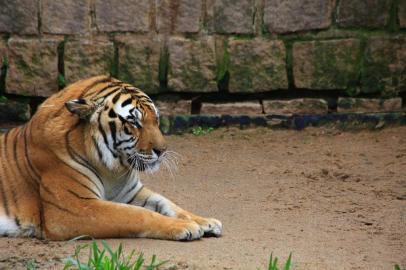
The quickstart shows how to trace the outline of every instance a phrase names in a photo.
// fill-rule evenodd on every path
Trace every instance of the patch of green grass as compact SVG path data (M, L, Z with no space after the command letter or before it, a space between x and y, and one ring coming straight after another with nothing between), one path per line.
M27 270L36 270L37 268L35 262L32 260L31 260L27 262L26 267Z
M64 75L63 75L60 73L59 73L57 78L58 88L59 89L63 89L66 85L66 83Z
M206 128L199 126L197 127L192 128L191 133L196 136L200 136L205 135L213 131L215 129L211 127Z
M118 249L114 251L105 241L102 241L102 249L100 249L97 243L94 240L92 243L79 246L76 248L74 256L65 260L64 270L72 269L85 270L137 270L141 269L152 270L167 262L156 262L156 255L152 256L151 262L146 265L143 253L136 253L134 249L125 257L122 244L119 245ZM89 255L86 262L81 261L79 257L82 251L88 249Z
M401 268L397 263L395 266L395 270L406 270L406 268Z
M154 270L166 263L166 261L158 262L155 255L153 255L149 264L145 264L143 253L137 253L133 249L128 256L124 255L122 243L120 244L117 250L113 251L112 249L106 241L102 240L102 248L101 250L95 240L90 244L81 245L76 247L74 255L65 260L65 264L63 270L140 270ZM285 263L281 269L278 263L278 258L273 256L273 253L270 256L267 270L291 270L292 264L292 253L290 253ZM37 268L34 260L29 260L26 265L26 270L36 270ZM87 249L88 251L87 262L84 262L79 258L83 250ZM393 267L397 270L406 270L406 269L397 264ZM257 270L261 270L261 268L257 268ZM200 129L202 127L196 127Z
M269 270L278 270L280 269L287 270L291 269L291 259L292 255L291 252L288 258L283 267L284 268L279 268L278 262L278 258L277 257L273 257L272 253L269 260L268 269ZM257 270L260 270L260 268L257 268Z
M4 96L0 95L0 103L6 103L8 100L8 98Z
M170 57L168 48L166 46L162 48L160 54L158 72L158 77L160 84L160 86L164 89L168 88L167 87L167 80L169 68L169 57Z
M6 79L7 71L9 64L7 56L2 58L3 64L4 65L0 66L0 95L5 93L6 87Z

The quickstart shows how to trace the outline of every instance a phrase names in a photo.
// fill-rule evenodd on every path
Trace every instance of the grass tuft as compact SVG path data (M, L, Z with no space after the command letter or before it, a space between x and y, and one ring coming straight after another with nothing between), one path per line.
M395 270L406 270L406 268L401 268L397 263L395 266Z
M26 267L27 270L33 270L37 269L35 262L32 260L31 260L27 262Z
M206 128L199 126L192 128L191 133L196 136L200 136L208 134L214 130L214 128L210 127Z
M133 249L128 256L125 256L122 244L119 245L118 249L114 251L108 244L106 241L102 241L102 248L99 248L98 244L94 241L90 244L80 245L76 247L74 255L68 258L64 261L65 264L63 270L138 270L142 269L149 270L153 270L167 262L157 262L156 256L153 255L149 264L146 264L143 253L137 253ZM26 270L33 270L38 269L33 261L29 261L26 266ZM88 250L87 262L81 261L80 256L83 250Z
M278 270L282 269L285 270L289 270L291 267L291 260L292 254L291 252L283 268L279 268L278 263L278 259L277 257L273 257L272 253L270 256L268 267L268 270ZM257 268L257 270L260 270L260 268Z

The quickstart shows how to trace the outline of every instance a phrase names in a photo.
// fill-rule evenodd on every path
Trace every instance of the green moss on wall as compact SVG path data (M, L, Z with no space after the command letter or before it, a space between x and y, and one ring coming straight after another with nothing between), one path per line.
M168 88L167 87L167 82L169 66L169 52L167 46L165 46L161 48L159 61L159 65L158 78L160 83L160 87L164 89Z

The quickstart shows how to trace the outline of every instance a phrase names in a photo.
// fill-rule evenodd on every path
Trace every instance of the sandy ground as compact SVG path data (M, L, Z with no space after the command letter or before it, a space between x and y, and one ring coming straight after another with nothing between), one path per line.
M107 240L116 248L121 241L128 251L134 248L144 252L148 257L155 253L160 260L170 260L171 269L247 269L264 268L271 252L283 261L292 251L294 269L394 269L395 262L406 267L406 126L375 131L346 132L324 129L308 129L300 132L294 131L261 129L243 130L217 130L205 136L184 135L167 137L171 147L182 156L177 173L172 178L165 170L153 176L145 176L144 183L187 209L202 215L216 217L224 223L224 235L220 238L207 238L192 242L178 242L142 239ZM71 255L77 242L47 242L30 239L0 238L0 269L21 269L27 260L35 259L40 269L61 269L61 259Z

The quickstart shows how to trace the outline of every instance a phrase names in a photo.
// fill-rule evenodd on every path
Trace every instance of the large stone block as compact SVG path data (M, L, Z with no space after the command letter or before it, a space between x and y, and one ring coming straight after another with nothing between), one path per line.
M339 97L337 104L337 112L363 112L361 113L369 112L386 112L397 111L401 110L402 106L402 98L382 99L378 99L356 98L347 98Z
M253 0L207 0L206 7L207 5L208 25L210 32L221 33L251 34L254 33L254 25L255 1Z
M360 52L360 41L355 39L348 39L344 40L314 41L293 43L293 63L294 83L297 88L320 89L345 89L349 86L355 84L358 78L358 59Z
M10 100L6 99L8 100L1 100L0 103L0 122L6 122L15 121L24 122L29 120L31 116L31 114L30 105L26 103Z
M264 23L269 32L276 33L286 33L300 31L306 31L316 29L322 29L327 28L331 25L332 15L336 0L288 0L290 1L282 0L265 0L264 15Z
M268 40L257 39L253 40L231 40L228 47L229 59L229 92L262 92L277 89L288 89L288 84L286 66L286 52L285 47L282 41L274 41Z
M406 1L401 1L399 2L398 13L398 17L401 29L402 28L406 28Z
M147 93L156 93L159 89L159 80L158 75L160 51L160 44L158 40L150 39L146 37L130 36L116 37L119 53L119 68L118 66L119 73L118 77L122 80L133 84Z
M380 28L386 26L388 22L389 18L389 14L390 8L392 1L390 0L341 0L339 4L337 16L337 22L339 26L344 27L357 27Z
M61 41L56 39L29 39L11 38L8 42L9 65L6 80L6 89L8 93L35 96L49 96L58 90L57 78L58 74L58 61L57 48Z
M44 33L59 34L79 34L88 32L90 28L90 5L89 0L77 0L73 1L69 0L42 0L42 29Z
M64 55L65 73L65 78L67 83L71 83L81 79L102 74L110 74L114 59L114 46L112 42L107 41L85 40L78 41L68 41L65 45Z
M177 101L156 101L155 104L158 108L160 113L160 115L164 116L175 115L189 115L191 114L192 106L192 101L190 100L179 100Z
M169 58L168 87L174 91L187 92L213 92L217 91L216 74L216 63L214 39L213 37L206 37L199 40L192 40L179 37L171 37L168 43Z
M322 99L304 98L300 99L284 100L264 100L263 102L264 112L268 114L328 114L328 102Z
M402 37L396 38L383 38L378 37L369 39L365 54L364 59L364 66L362 70L361 81L361 90L365 93L370 93L379 92L384 96L395 96L402 91L406 91L406 38Z
M199 32L202 19L202 0L189 1L187 0L156 0L157 15L157 26L158 32L163 33L194 33Z
M0 32L16 33L23 34L38 34L38 9L39 5L37 0L0 0Z
M96 23L98 30L105 32L127 31L134 32L147 32L149 29L151 6L154 1L146 0L95 0Z
M200 114L204 114L208 115L212 114L229 115L255 115L262 114L262 107L258 100L255 102L245 102L223 103L208 103L204 102L201 107Z

